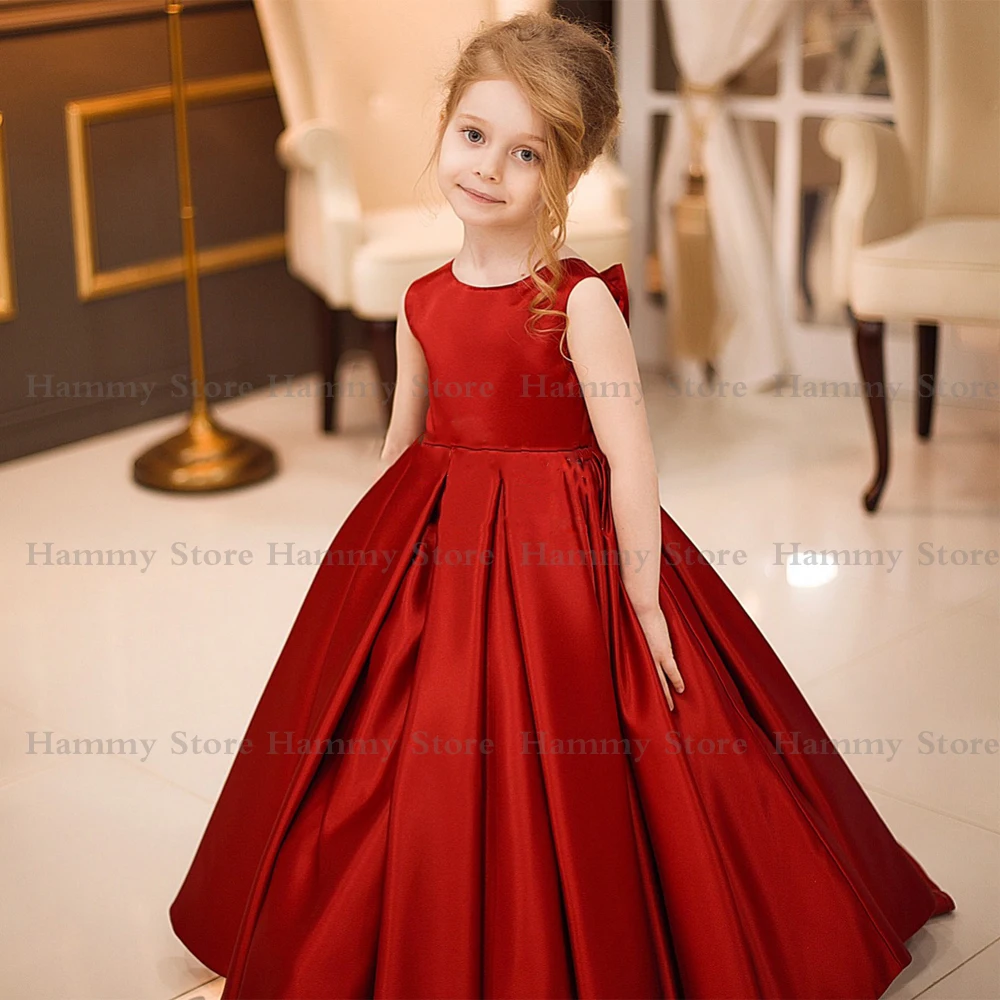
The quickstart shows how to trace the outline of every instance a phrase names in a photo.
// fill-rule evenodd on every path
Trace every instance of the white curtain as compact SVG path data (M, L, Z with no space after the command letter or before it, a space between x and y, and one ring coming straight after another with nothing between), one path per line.
M724 346L715 366L720 379L745 382L749 388L764 388L791 368L772 249L770 192L762 173L759 153L749 129L736 124L726 108L724 95L697 93L685 99L705 130L702 154L706 179L706 191L716 253L716 286L719 299L720 339ZM662 0L672 35L675 62L684 80L701 91L720 87L765 47L789 11L789 0ZM667 297L676 285L676 256L672 206L684 192L690 153L690 127L687 114L679 113L671 118L656 184L657 246ZM678 375L693 364L672 356L668 360Z

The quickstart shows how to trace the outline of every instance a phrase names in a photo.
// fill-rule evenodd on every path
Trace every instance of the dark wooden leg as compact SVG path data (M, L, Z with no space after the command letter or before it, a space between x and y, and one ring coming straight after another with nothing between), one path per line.
M397 366L395 348L396 320L372 320L367 323L370 342L383 390L380 396L385 422L388 427L397 374Z
M862 499L867 511L874 512L878 506L889 473L889 436L887 402L885 392L883 340L884 322L855 319L855 338L857 357L865 388L877 456L877 470Z
M799 280L808 319L814 315L814 302L812 293L809 283L808 271L809 249L813 238L816 219L821 201L821 192L815 188L802 192L802 211L801 230L799 248Z
M917 425L918 436L929 439L931 433L935 394L935 382L937 357L938 323L919 323L917 327L918 335L918 375L917 394L918 398Z
M325 433L335 432L334 420L336 396L336 377L339 363L344 349L343 334L343 322L345 310L332 309L321 296L317 296L320 368L321 378L321 414L322 428Z

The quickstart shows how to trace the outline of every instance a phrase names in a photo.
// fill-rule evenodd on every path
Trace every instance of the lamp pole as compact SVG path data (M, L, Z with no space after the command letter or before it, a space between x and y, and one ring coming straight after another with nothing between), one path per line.
M205 391L205 368L198 277L186 104L184 85L181 23L182 0L166 0L178 174L179 211L182 228L190 360L193 396L188 426L180 433L154 446L134 460L134 479L138 484L154 489L193 493L230 489L262 481L274 475L278 467L274 453L268 446L219 425L210 414Z

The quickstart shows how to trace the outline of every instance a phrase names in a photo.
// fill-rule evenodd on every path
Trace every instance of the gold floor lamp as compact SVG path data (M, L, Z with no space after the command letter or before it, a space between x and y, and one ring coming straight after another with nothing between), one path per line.
M217 424L209 412L205 389L205 370L199 292L185 95L180 17L182 0L167 0L165 6L168 22L172 93L177 154L180 213L182 227L191 374L194 390L189 422L184 431L157 444L134 460L134 479L139 485L160 490L194 493L230 489L266 480L277 472L277 463L273 451L265 445Z

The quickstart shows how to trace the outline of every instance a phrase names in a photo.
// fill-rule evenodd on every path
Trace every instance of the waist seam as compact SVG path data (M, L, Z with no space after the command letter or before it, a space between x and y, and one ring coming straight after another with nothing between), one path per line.
M421 439L419 443L423 445L448 448L455 448L467 450L507 452L569 453L579 451L596 451L597 447L591 443L586 443L578 445L558 448L538 448L514 446L504 447L475 446Z

